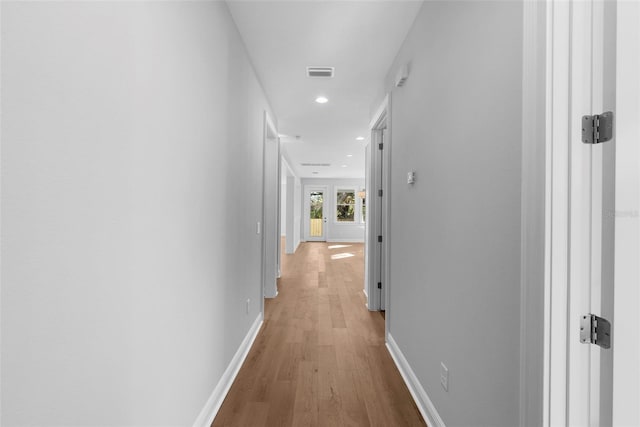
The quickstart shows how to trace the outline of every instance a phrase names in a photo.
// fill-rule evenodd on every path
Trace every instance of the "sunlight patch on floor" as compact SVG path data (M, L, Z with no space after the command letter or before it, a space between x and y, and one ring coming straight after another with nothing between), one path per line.
M349 247L353 246L351 245L332 245L327 247L329 248L327 249L337 249Z
M341 254L336 254L331 256L331 259L334 260L347 258L355 256L354 254L350 253L339 253Z

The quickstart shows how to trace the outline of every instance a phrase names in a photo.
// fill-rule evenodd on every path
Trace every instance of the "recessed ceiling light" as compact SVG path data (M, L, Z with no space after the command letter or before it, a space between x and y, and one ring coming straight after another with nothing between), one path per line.
M354 156L351 154L347 154L346 157L350 157L349 158Z
M356 139L356 140L361 141L363 141L365 138L362 136L358 136Z
M313 171L312 174L318 174L318 172L317 171Z
M329 99L323 96L318 96L315 100L315 102L322 104L327 103Z
M347 166L348 165L345 164L341 165L341 167L346 168Z

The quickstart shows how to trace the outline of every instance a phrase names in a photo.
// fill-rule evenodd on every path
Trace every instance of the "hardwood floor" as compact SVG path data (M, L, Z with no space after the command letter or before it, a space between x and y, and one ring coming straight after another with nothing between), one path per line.
M302 244L294 255L282 255L282 277L278 284L279 296L265 301L265 322L252 348L214 422L212 427L293 426L425 426L424 422L384 344L384 319L382 314L366 310L363 289L363 244L308 242Z

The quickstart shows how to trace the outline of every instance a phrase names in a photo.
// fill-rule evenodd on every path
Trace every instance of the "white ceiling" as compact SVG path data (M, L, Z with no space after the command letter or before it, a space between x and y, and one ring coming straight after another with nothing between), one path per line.
M364 177L364 148L369 139L370 111L388 70L413 22L422 2L398 0L388 1L302 1L240 1L228 0L229 7L277 118L285 155L298 177L326 177L347 178ZM331 79L310 78L306 76L306 66L335 66L335 77ZM304 167L299 163L331 163L331 167ZM319 104L314 101L321 94L330 100L325 104ZM356 141L357 136L364 136L366 141Z

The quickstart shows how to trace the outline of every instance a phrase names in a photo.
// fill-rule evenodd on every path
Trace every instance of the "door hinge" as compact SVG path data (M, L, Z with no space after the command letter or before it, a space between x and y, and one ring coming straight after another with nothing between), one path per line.
M382 288L382 284L383 283L379 282L377 284L378 289L381 289Z
M580 322L580 342L586 344L594 344L606 349L610 348L611 338L610 336L611 332L611 323L605 319L592 314L582 315Z
M378 196L381 197L383 196L383 191L384 190L380 189L378 191Z
M382 242L383 240L382 236L380 234L378 237L378 242Z
M379 143L378 146L379 150L383 150L383 143Z
M613 135L613 112L606 112L599 115L586 115L582 117L582 141L587 144L597 144L611 140Z

